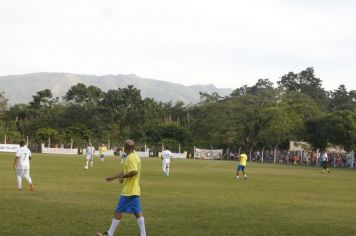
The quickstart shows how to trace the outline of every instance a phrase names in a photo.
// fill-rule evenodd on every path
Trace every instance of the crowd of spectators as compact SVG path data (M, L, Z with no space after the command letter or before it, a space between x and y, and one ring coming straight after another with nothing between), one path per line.
M284 150L279 150L277 151L264 151L262 156L262 152L256 151L251 153L251 161L258 162L271 163L275 163L293 165L318 166L320 166L321 160L320 156L320 152L312 151L309 152L305 151L292 152ZM350 167L350 159L349 154L342 152L327 152L329 165L331 167ZM355 162L356 162L356 157L354 158Z

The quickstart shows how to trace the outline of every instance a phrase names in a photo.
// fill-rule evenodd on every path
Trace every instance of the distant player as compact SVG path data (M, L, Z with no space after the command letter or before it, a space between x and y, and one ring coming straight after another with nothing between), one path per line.
M118 178L120 183L123 183L123 189L117 206L115 210L114 215L111 226L107 232L95 234L98 236L113 236L121 220L124 213L133 214L135 215L140 232L140 236L146 236L145 225L143 214L141 209L140 196L140 186L139 184L141 168L141 160L134 150L134 144L133 140L126 140L124 144L124 150L128 155L124 162L124 171L111 177L107 177L105 181L109 182Z
M13 168L16 172L17 180L17 186L19 191L22 191L22 178L26 179L26 180L29 184L30 191L34 191L34 187L32 183L32 180L29 174L30 172L30 167L31 151L25 146L25 142L24 141L20 141L20 148L17 150L16 155L14 162Z
M170 167L170 163L172 159L173 155L171 151L167 150L164 150L161 155L163 156L161 156L162 162L162 166L163 174L167 176L169 176Z
M90 144L89 143L86 149L86 164L85 169L88 169L89 167L89 163L91 168L92 166L93 168L93 162L94 158L95 150L94 146L93 146Z
M321 155L322 166L323 168L322 173L325 173L327 170L327 173L331 173L330 172L328 165L329 165L328 160L328 156L326 152L327 151L323 151Z
M106 148L105 144L102 144L99 148L99 153L101 162L105 161L104 160L104 154L107 150L107 146Z
M239 173L241 170L244 176L244 179L247 179L247 174L245 173L245 169L247 162L247 155L245 154L241 154L240 157L239 164L237 168L236 178L239 179L240 177L239 178Z
M121 158L121 164L124 164L125 158L126 160L127 154L125 152L121 152L121 156L120 154Z

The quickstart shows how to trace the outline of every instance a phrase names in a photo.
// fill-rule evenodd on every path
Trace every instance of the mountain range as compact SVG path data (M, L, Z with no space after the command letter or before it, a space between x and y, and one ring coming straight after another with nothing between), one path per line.
M64 96L70 87L79 83L82 83L88 86L93 85L98 87L105 92L110 89L114 89L123 88L132 85L141 90L141 96L152 98L157 101L168 102L182 101L186 104L192 104L200 102L199 92L205 92L210 94L215 92L222 96L229 95L233 89L225 88L218 88L212 84L206 85L196 85L188 86L159 80L142 78L134 74L122 75L124 74L112 75L105 75L101 76L64 73L52 73L42 72L40 73L35 73L19 75L14 75L0 76L0 92L5 92L4 96L8 99L8 105L12 105L22 103L27 103L31 101L33 96L39 91L46 89L50 89L54 97L60 97Z

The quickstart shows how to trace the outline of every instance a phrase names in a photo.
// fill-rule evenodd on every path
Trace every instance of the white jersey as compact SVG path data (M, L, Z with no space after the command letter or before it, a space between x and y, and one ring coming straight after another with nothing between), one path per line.
M30 162L29 160L31 156L31 151L25 146L19 148L16 153L16 157L18 157L17 167L16 167L18 170L23 169L30 169Z
M92 146L88 146L86 150L86 156L91 157L94 155L95 148Z
M327 153L324 153L321 155L322 161L328 161L328 158Z
M170 161L170 159L172 156L172 152L168 150L164 150L162 153L162 157L164 161Z

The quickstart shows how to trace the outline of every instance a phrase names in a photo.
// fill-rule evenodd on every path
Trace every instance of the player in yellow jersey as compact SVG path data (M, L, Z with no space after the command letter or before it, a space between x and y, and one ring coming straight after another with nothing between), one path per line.
M119 174L105 178L109 182L118 178L119 182L124 184L122 192L117 206L115 210L114 217L110 228L107 232L103 233L97 233L96 236L113 236L122 218L123 213L135 214L140 231L140 236L146 236L145 226L144 219L141 208L140 199L140 187L139 183L141 167L141 162L140 158L136 153L134 149L134 144L133 140L126 140L124 144L124 150L127 156L124 162L124 171Z
M247 174L245 173L245 169L247 162L247 155L245 154L241 154L240 157L239 164L237 168L236 178L239 179L240 177L239 178L239 173L241 170L244 175L244 179L247 179Z
M104 160L104 154L107 150L107 146L106 148L105 144L102 144L99 148L100 159L102 163Z

